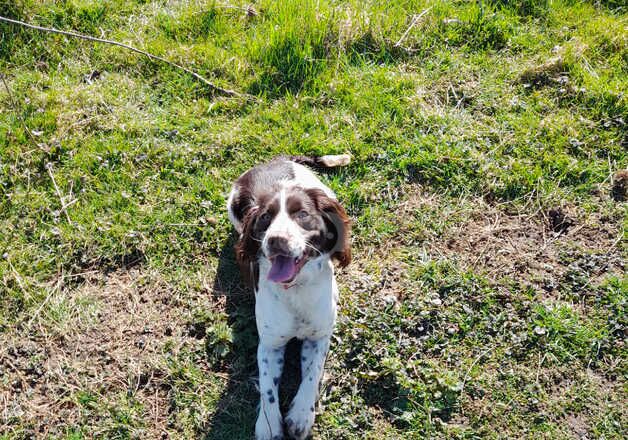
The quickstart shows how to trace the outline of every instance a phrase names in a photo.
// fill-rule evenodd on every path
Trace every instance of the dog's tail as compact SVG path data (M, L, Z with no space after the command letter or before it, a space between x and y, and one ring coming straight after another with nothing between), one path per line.
M321 169L339 167L348 165L351 160L351 155L347 154L341 154L339 155L309 156L288 156L288 159L299 164Z

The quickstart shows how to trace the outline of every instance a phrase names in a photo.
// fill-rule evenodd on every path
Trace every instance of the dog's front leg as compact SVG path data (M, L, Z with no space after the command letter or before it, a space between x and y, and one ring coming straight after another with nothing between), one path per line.
M257 355L259 374L260 408L255 428L256 440L278 440L283 438L282 418L279 406L278 397L278 388L283 368L285 346L277 348L268 347L260 343L258 347Z
M315 340L304 340L301 352L301 373L302 378L300 386L296 395L291 404L291 406L285 420L286 426L290 435L297 439L305 439L309 434L313 425L315 416L315 405L318 397L319 383L323 372L324 364L330 343L330 338L327 337Z

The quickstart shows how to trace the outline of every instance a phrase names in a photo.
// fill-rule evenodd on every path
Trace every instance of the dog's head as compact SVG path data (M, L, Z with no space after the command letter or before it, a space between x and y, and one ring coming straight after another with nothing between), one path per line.
M261 253L272 262L268 277L272 282L289 283L294 280L305 263L309 260L326 254L338 262L341 267L347 266L351 261L350 240L350 221L342 206L335 200L319 189L305 189L298 186L292 186L260 198L254 205L250 207L244 217L242 233L236 247L236 255L241 264L256 260Z

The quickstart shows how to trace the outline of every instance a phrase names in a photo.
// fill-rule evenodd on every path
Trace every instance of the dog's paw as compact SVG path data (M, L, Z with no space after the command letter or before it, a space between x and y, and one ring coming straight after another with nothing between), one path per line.
M292 437L298 440L302 440L308 437L314 424L315 414L313 406L301 405L294 401L292 406L284 420L287 431Z
M272 415L260 412L257 419L255 427L255 440L283 440L283 429L281 415L277 414Z

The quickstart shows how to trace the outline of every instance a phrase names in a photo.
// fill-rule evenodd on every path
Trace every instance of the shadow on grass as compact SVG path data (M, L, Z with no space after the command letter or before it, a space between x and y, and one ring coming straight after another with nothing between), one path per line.
M203 436L206 440L253 438L253 424L257 394L253 380L257 372L255 361L257 338L254 315L254 293L242 282L233 247L237 239L234 232L221 251L217 273L214 282L212 294L217 301L225 301L229 324L233 332L233 342L230 355L225 359L223 371L229 375L229 381L217 404L216 409L209 422L209 430Z
M236 241L235 231L221 250L217 274L214 283L212 294L216 300L225 300L228 320L233 336L232 351L223 364L222 372L228 374L229 381L218 401L215 411L208 422L209 430L200 437L209 440L249 439L254 437L254 426L257 415L258 395L256 384L258 372L256 362L256 352L258 340L255 321L254 306L254 296L252 288L245 285L236 262L233 248ZM286 352L286 361L280 391L281 409L285 412L291 399L295 392L300 381L300 368L299 359L300 343L293 340L288 345Z

